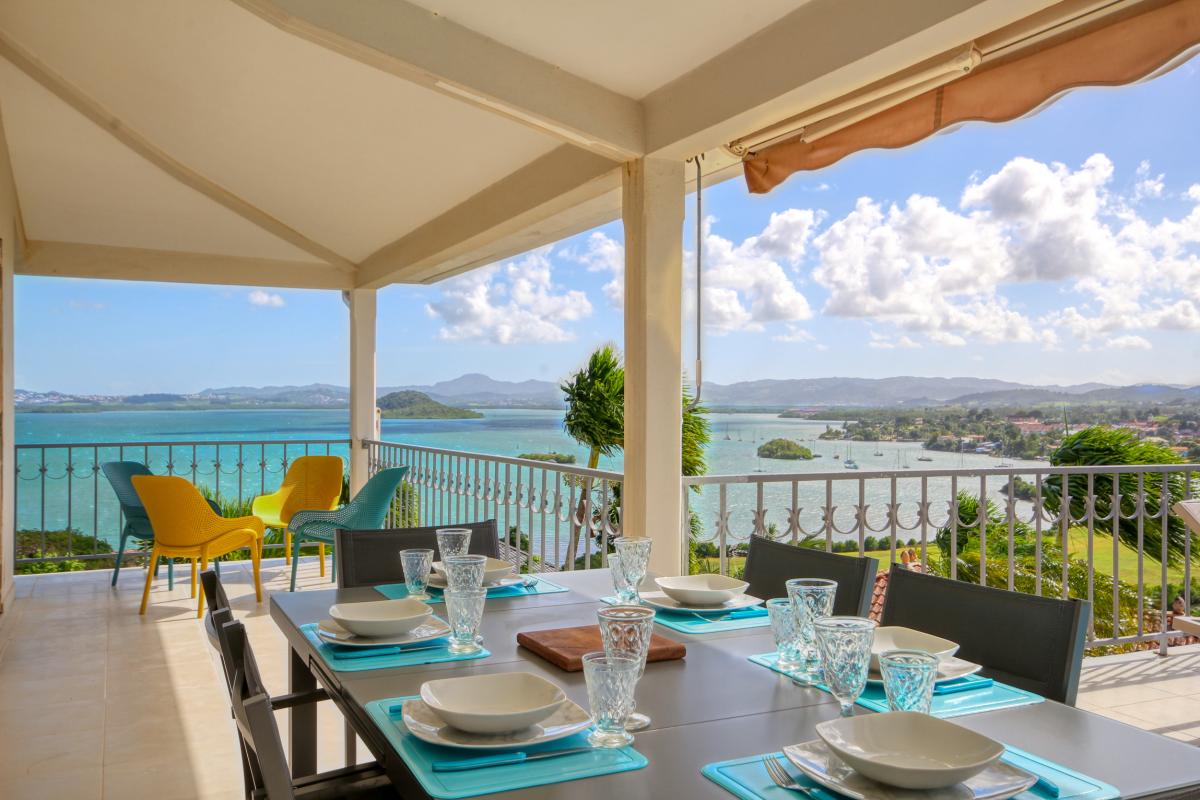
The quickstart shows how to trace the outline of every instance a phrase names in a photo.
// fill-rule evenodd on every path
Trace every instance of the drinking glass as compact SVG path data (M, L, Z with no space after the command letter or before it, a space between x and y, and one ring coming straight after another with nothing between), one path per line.
M796 578L785 582L786 589L794 609L799 629L799 659L801 663L793 676L802 683L812 684L821 682L821 663L820 652L816 645L813 624L815 620L832 615L837 586L836 581L822 579Z
M399 552L408 597L419 600L424 600L429 598L426 588L433 558L433 549L404 549Z
M609 563L618 600L622 604L636 605L640 603L638 588L646 576L652 542L648 537L622 538L615 542L615 560L610 556Z
M604 652L610 655L625 655L638 661L638 677L644 672L650 641L653 633L654 611L646 607L617 605L600 609L598 613L599 624ZM647 715L636 712L632 704L625 723L626 730L639 730L648 726L651 720Z
M457 654L470 654L479 652L482 648L477 636L486 597L486 590L481 587L472 587L457 589L447 589L444 593L448 619L451 628L449 652Z
M482 555L463 555L459 556L443 557L442 562L447 586L450 590L481 587L486 569L487 557Z
M788 672L802 668L804 664L802 656L798 616L795 611L792 601L788 598L773 598L766 602L770 623L776 646L778 667Z
M440 556L443 561L450 557L467 555L472 531L468 528L441 528L436 530L436 538Z
M595 729L588 735L588 743L595 747L618 748L630 744L634 737L626 730L626 719L634 707L634 688L639 676L639 664L636 658L625 655L611 655L601 652L583 654L582 661L590 709L595 722Z
M937 656L918 650L890 650L880 655L879 660L884 686L890 711L913 711L928 714L931 708L939 661Z
M814 626L817 645L821 654L824 683L841 704L841 716L851 716L853 705L865 687L868 673L875 622L865 618L849 616L833 616L814 620Z

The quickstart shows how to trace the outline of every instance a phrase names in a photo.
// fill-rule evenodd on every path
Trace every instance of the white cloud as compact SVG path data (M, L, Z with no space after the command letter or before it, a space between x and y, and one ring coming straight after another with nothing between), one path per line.
M812 333L804 329L789 323L786 327L786 332L778 334L772 337L774 341L789 343L806 342L812 342L816 339Z
M285 300L280 294L268 292L260 289L256 289L248 293L247 298L251 305L262 307L279 308L285 306Z
M870 338L867 345L872 348L888 350L895 349L915 349L921 346L909 337L903 335L898 338L890 338L873 330L869 332Z
M1135 335L1125 335L1110 338L1105 341L1105 347L1120 349L1133 349L1148 350L1152 348L1151 343L1143 337Z
M1133 200L1137 202L1145 198L1157 198L1162 197L1165 185L1165 174L1161 173L1155 176L1150 174L1150 164L1149 160L1142 160L1136 170L1137 181L1134 185Z
M612 275L611 280L603 286L602 290L610 305L617 309L623 308L624 296L624 254L623 245L602 232L597 231L590 234L587 240L587 248L581 255L567 250L563 255L585 265L589 272L606 272Z
M517 261L491 265L450 280L443 285L439 299L426 304L427 313L443 321L438 337L447 340L477 340L503 344L555 342L572 340L575 335L564 324L582 319L592 314L592 305L583 291L565 289L552 281L551 247L544 247L527 254Z

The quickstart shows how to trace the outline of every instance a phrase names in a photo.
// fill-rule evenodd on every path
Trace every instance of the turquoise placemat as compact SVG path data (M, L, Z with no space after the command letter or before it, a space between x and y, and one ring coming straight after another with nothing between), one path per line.
M365 671L489 657L490 652L485 649L478 653L466 655L450 653L446 639L429 640L418 645L412 645L407 648L389 648L373 655L363 655L361 648L342 648L325 642L316 634L317 623L309 623L299 628L332 670L344 672ZM430 648L433 643L440 646Z
M706 615L670 612L655 608L655 622L676 631L688 634L703 634L734 630L769 626L769 616L765 607L760 606L733 612L723 618L721 614ZM611 605L618 603L618 599L614 596L600 598L602 602Z
M570 590L540 577L533 586L514 585L490 588L487 592L487 598L494 599L566 592ZM408 596L408 591L404 583L375 586L376 590L389 599L401 599ZM444 602L441 589L430 588L431 597L424 602L431 605Z
M496 766L458 772L433 772L430 765L437 761L463 759L487 754L483 752L433 745L419 740L407 731L398 713L393 715L389 710L414 697L399 697L369 702L365 707L370 717L403 760L427 794L443 800L453 800L641 769L648 764L647 758L631 747L612 749L593 749L586 752L524 763ZM588 746L585 732L537 746L518 748L529 754L544 751Z
M1033 693L995 681L984 687L976 690L934 696L931 711L932 715L941 718L949 718L1005 708L1034 704L1044 702L1044 698ZM885 713L888 709L885 692L882 685L869 683L856 704L873 711ZM790 673L777 667L777 654L769 653L749 657L750 661L791 677ZM961 680L966 681L971 680L986 684L986 679L970 676Z
M1058 795L1038 784L1016 796L1013 800L1114 800L1121 795L1115 787L1062 766L1008 746L1002 760L1042 778L1059 789ZM701 771L703 775L742 800L798 800L799 796L796 792L780 788L770 779L760 755L714 763L704 766ZM800 785L805 787L807 794L816 800L845 800L842 796L824 788L802 775L799 770L790 764L780 751L776 755Z

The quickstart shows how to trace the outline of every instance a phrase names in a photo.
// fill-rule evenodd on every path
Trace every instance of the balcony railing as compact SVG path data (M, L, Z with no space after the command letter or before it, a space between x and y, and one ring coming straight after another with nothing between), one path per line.
M1200 465L1005 468L704 476L684 479L686 504L701 547L698 568L727 574L740 571L740 554L751 535L858 554L871 551L885 564L913 559L921 568L953 578L1051 596L1085 598L1093 603L1088 645L1100 647L1154 641L1164 647L1174 632L1168 630L1168 613L1177 593L1186 609L1192 608L1192 538L1171 507L1173 500L1200 495ZM1180 547L1171 552L1164 531L1172 532Z
M534 571L566 570L601 566L610 540L620 536L620 514L616 503L622 474L535 460L497 456L380 441L367 442L371 473L387 467L407 466L411 491L404 492L389 524L402 519L410 524L447 525L495 518L507 546L519 549L524 561Z
M155 474L178 475L207 490L219 502L247 503L255 496L276 490L291 462L302 455L333 454L348 457L349 441L345 439L322 440L188 441L18 445L15 449L16 486L13 510L16 532L16 566L40 562L83 561L111 558L124 523L117 499L99 467L107 461L130 460L145 463ZM268 548L282 548L282 541L267 543Z

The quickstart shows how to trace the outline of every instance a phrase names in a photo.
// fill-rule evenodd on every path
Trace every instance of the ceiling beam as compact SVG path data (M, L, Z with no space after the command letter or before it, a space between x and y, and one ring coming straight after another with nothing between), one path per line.
M872 0L811 0L779 20L647 96L643 101L646 127L646 153L660 157L683 158L698 152L707 152L748 133L760 130L991 32L1053 4L1057 0L907 0L888 4Z
M357 267L359 288L379 287L393 282L415 283L428 282L535 247L553 239L543 229L530 238L530 230L550 220L555 235L579 225L584 217L591 219L588 204L601 196L619 189L619 166L603 157L565 144L513 173L370 256Z
M480 34L439 15L402 0L233 0L239 5L281 29L353 59L493 113L500 114L569 143L619 162L639 156L643 150L642 108L638 102Z
M236 285L286 288L346 290L354 287L354 268L303 261L294 261L63 242L30 240L26 257L17 264L17 274L43 276L224 285Z
M156 166L181 183L197 191L260 228L327 263L343 267L352 267L352 262L330 249L316 242L177 160L26 50L4 33L0 31L0 54L28 76L111 135L135 153Z

